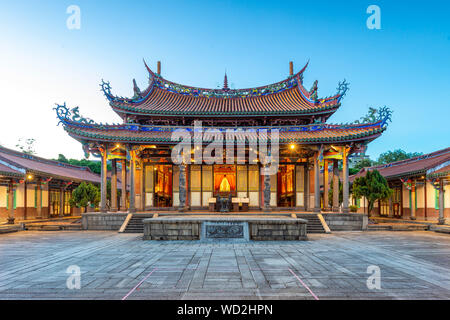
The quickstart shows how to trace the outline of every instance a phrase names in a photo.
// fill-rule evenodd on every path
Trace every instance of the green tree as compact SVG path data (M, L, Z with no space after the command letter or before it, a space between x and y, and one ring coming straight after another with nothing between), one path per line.
M357 163L353 168L349 168L349 175L353 175L358 173L362 168L369 167L373 166L375 163L370 159L363 159Z
M101 162L99 161L90 160L86 159L79 160L75 159L67 159L63 154L59 154L57 159L54 159L54 160L72 165L88 167L92 172L97 174L101 174ZM108 171L109 169L110 171L111 167L108 163Z
M357 163L354 167L354 168L358 170L358 173L362 168L369 167L373 166L374 162L370 159L363 159Z
M77 188L72 191L72 196L69 202L71 206L81 208L81 207L86 209L88 205L94 206L98 206L100 201L100 193L99 189L94 184L82 182Z
M35 144L36 140L33 138L28 138L26 139L20 138L17 143L16 146L20 151L26 154L31 154L29 155L35 154Z
M360 120L356 120L354 123L358 124L365 123L371 123L376 122L378 118L377 117L378 111L376 108L370 107L369 108L369 109L365 116L360 118Z
M376 200L383 200L387 199L392 196L393 190L389 188L388 184L386 180L376 169L372 171L367 171L366 175L362 177L356 178L352 186L352 194L354 198L358 199L362 197L366 198L368 202L368 214L369 218L374 205Z
M65 163L69 163L69 161L63 154L59 154L58 157L57 161Z
M398 161L409 159L418 156L423 155L423 153L416 152L408 153L401 149L397 149L393 151L388 151L381 154L380 155L377 161L377 164L385 164L393 162Z

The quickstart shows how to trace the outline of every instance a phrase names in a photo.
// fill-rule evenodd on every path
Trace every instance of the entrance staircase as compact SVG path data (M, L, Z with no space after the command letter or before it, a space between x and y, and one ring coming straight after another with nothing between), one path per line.
M124 233L144 233L143 226L143 219L152 218L154 214L133 214L132 218L131 218L126 227L124 231Z
M316 233L326 233L326 232L317 214L311 214L305 213L307 214L296 213L297 217L308 221L307 226L307 234Z

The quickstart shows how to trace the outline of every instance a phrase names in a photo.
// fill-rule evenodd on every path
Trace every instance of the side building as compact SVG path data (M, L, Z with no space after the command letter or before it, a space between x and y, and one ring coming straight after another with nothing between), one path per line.
M364 176L368 170L378 170L387 180L390 186L394 191L393 196L389 199L385 201L378 201L370 215L377 216L416 220L437 221L441 223L450 223L450 148L446 148L432 153L423 155L409 159L386 164L361 169L359 173L350 177L351 182L358 177ZM358 206L360 212L367 212L367 201L363 200L352 199L352 203Z
M31 155L0 147L0 222L8 221L10 223L19 220L40 219L78 215L81 209L70 207L69 202L73 190L83 181L100 185L101 180L100 176L94 173L87 167L76 166Z

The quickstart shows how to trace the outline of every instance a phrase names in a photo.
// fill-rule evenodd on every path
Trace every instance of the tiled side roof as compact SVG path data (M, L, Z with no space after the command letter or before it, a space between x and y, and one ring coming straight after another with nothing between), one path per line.
M101 141L129 143L144 143L177 144L171 141L172 132L180 127L156 127L133 125L83 125L69 121L64 121L65 130L73 137L81 141ZM279 130L280 143L287 143L294 142L301 143L336 142L359 141L373 140L386 129L381 126L381 122L371 124L349 125L345 126L337 125L318 125L287 127L273 127ZM207 134L204 134L203 140L207 143L208 139ZM249 136L256 140L255 132ZM192 132L192 127L186 127L186 128ZM257 126L250 129L257 130ZM223 132L227 128L221 128Z
M100 176L90 171L90 169L86 167L80 167L46 159L22 153L12 150L0 147L0 158L14 165L24 168L28 171L36 172L58 177L83 181L87 181L97 183L101 182Z
M427 170L447 161L450 161L450 148L446 148L432 153L420 156L405 160L395 162L384 165L375 166L367 168L363 168L358 174L352 176L351 180L364 175L367 170L377 170L386 178L390 178L423 174L425 174Z
M0 176L4 175L5 176L17 177L24 176L24 173L21 172L5 165L0 163Z
M447 176L450 177L450 165L448 165L443 167L438 170L435 171L430 174L431 177L437 177L435 178Z

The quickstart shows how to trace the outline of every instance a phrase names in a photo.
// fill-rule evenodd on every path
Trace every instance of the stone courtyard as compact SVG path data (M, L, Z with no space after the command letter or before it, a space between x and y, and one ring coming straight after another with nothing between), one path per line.
M209 243L182 241L169 242L143 241L142 235L92 231L28 231L0 235L0 299L231 299L450 299L450 235L422 231L406 232L337 232L330 234L308 234L309 241L281 242ZM70 266L77 266L81 269L80 289L68 289L66 283L70 274L65 273ZM369 289L367 283L369 266L379 266L381 274L381 289Z

